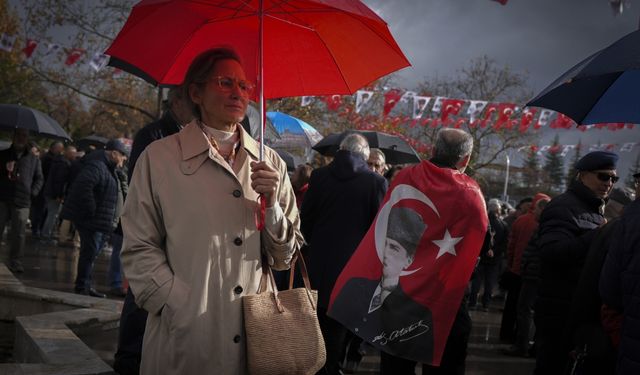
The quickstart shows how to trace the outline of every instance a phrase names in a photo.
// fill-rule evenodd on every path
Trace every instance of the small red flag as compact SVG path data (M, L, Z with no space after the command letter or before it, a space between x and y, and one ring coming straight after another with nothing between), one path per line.
M83 56L86 51L84 49L78 48L71 48L67 53L67 58L65 62L65 65L70 66L74 64Z
M502 5L506 5L508 1L509 0L492 0L498 2Z
M470 177L453 169L437 167L427 160L417 165L403 169L397 176L387 194L374 222L337 280L331 295L329 315L378 349L406 359L438 366L441 361L445 345L485 237L488 220L483 197L478 184Z
M384 99L383 116L387 116L395 106L401 98L402 96L399 89L392 89L390 90L384 94Z
M38 42L34 40L30 39L27 39L26 45L25 48L22 49L22 51L25 55L27 59L30 58L38 44Z
M457 115L460 111L464 102L463 100L453 99L445 99L442 101L441 112L441 120L446 123L450 115Z
M340 95L332 95L330 96L326 96L324 99L328 109L334 111L338 110L342 103L342 99Z

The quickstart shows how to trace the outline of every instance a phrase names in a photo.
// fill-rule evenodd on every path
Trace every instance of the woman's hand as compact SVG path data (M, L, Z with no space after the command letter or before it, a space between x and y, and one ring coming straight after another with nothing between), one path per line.
M259 194L263 194L266 200L267 207L273 207L277 199L276 193L278 189L280 178L278 172L269 166L264 160L260 162L251 162L251 168L252 172L250 176L252 182L251 185L254 190Z

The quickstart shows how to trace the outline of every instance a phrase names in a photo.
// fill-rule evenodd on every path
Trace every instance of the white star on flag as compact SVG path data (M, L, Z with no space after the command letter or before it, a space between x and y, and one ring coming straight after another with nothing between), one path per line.
M444 238L441 240L432 240L433 244L434 243L440 248L436 258L437 259L446 253L456 256L457 255L455 251L455 245L463 239L463 237L451 237L448 228L445 232Z

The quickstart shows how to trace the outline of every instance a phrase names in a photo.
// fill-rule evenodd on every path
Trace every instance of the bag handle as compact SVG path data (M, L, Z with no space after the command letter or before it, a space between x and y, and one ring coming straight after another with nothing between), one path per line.
M267 283L270 282L272 287L276 304L280 313L284 312L284 308L282 306L278 296L278 292L272 270L267 261L266 255L262 254L261 257L261 263L262 273L257 293L262 293L267 291ZM300 259L301 272L302 272L305 289L313 310L317 310L317 306L312 296L310 282L305 262L299 249L296 249L291 262L291 271L290 276L289 289L293 289L293 281L296 263Z
M299 260L300 270L302 275L305 288L311 290L310 281L304 258L301 253L300 250L296 250L293 256L290 275L289 280L289 285L288 289L293 289L293 285L295 276L295 271L298 259Z

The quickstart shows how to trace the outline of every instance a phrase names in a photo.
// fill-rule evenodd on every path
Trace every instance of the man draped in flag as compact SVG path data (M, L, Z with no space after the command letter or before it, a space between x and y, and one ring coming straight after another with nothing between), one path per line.
M463 373L471 321L462 300L487 230L487 215L483 198L477 183L463 173L468 164L474 142L469 134L459 129L441 129L436 138L432 159L402 170L395 179L373 224L337 280L331 296L329 315L382 351L382 373L413 374L416 362L425 364L423 368L437 366L452 373Z

